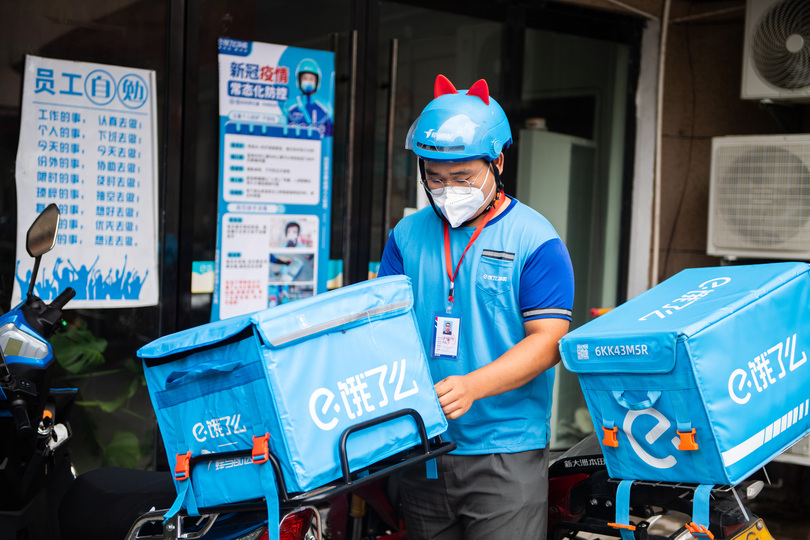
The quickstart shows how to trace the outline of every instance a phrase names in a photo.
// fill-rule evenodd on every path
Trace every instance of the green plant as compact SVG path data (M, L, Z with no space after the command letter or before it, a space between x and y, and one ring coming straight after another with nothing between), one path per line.
M151 458L151 437L145 436L152 432L152 420L140 414L131 406L134 397L144 392L145 380L140 365L131 358L108 362L104 355L109 343L104 339L96 336L88 329L86 320L77 317L74 322L51 338L54 354L63 372L54 381L55 385L77 387L78 398L75 404L79 409L73 416L72 426L75 433L82 433L80 437L74 438L73 451L74 459L86 460L88 469L98 465L117 465L130 468L137 468L147 466ZM145 439L150 442L142 444Z

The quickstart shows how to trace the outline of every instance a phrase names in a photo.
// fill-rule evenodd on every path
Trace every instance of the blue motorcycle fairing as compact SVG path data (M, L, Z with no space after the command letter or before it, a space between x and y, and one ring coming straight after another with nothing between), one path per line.
M35 367L44 368L48 367L54 359L52 348L50 344L31 328L25 319L23 314L19 307L23 304L5 314L0 317L0 339L2 339L2 327L12 324L16 329L44 345L47 352L42 358L36 358L25 356L19 356L6 353L5 357L7 364L24 364ZM3 344L4 353L6 352L7 346Z

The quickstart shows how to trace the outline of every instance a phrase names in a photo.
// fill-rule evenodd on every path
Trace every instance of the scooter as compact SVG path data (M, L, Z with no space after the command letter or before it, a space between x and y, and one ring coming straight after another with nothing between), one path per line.
M73 389L50 389L51 366L54 362L53 351L47 339L62 326L62 307L76 294L71 288L66 289L50 304L46 304L34 294L35 277L42 256L54 247L60 212L55 205L49 205L39 216L28 231L26 246L35 263L26 299L0 318L0 538L58 538L55 509L73 477L67 444L71 436L68 418L70 407L76 393Z

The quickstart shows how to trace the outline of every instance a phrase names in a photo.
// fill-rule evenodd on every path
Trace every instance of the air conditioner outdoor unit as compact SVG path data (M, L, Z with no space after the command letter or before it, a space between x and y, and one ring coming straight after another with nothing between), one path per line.
M742 99L810 100L810 0L747 0L741 95Z
M810 260L810 134L796 135L713 137L710 182L707 254L737 258Z

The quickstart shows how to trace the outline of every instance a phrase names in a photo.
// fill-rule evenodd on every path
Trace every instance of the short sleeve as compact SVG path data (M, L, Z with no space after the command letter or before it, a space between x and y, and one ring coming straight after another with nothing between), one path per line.
M567 248L559 238L554 238L543 243L528 257L521 272L519 297L522 315L524 320L543 318L560 318L571 320L574 295L574 282L573 269Z

